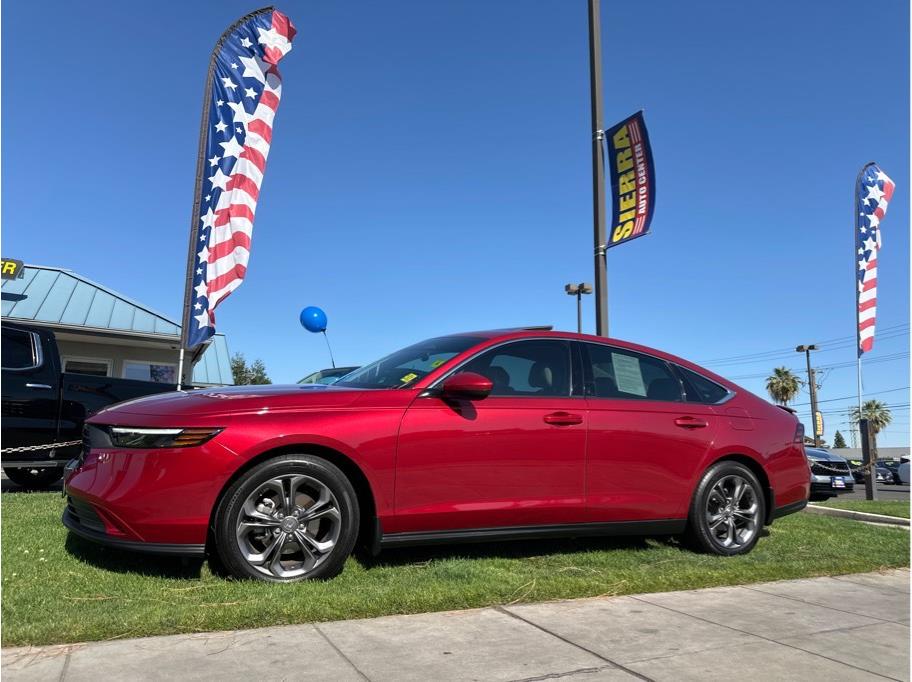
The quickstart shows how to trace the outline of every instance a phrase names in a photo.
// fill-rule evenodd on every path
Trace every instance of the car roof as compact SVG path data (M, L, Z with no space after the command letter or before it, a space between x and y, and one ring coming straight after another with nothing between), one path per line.
M547 326L527 327L486 330L453 334L451 336L472 336L481 337L487 340L507 340L527 338L546 338L567 339L587 342L607 344L658 357L698 372L703 375L728 387L737 386L733 382L693 362L658 349L613 337L606 337L567 331L557 331Z

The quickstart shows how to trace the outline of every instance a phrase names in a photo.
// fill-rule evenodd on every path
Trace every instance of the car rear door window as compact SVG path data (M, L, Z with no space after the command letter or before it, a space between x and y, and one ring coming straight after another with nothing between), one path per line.
M37 364L36 360L32 334L23 330L8 328L2 328L2 346L0 350L2 354L2 366L7 369L25 369L33 367Z
M723 400L729 393L728 389L692 371L679 366L675 366L685 380L686 396L687 402L694 402L711 404L715 404Z
M683 401L681 384L666 362L657 358L624 349L598 344L585 344L588 356L589 368L588 390L590 395L601 398L605 398L678 402Z
M462 367L460 371L476 372L490 379L493 385L491 396L524 396L537 397L558 396L565 397L570 395L571 376L570 343L559 340L523 340L509 343L481 353Z

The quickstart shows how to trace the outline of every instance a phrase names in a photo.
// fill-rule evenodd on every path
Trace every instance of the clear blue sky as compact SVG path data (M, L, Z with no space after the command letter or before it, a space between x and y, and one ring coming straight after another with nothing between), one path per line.
M528 324L575 327L575 307L562 285L592 278L589 92L585 0L471 0L338 2L315 0L279 4L299 28L293 51L282 63L285 88L257 216L248 280L216 312L232 350L263 359L274 381L292 381L329 363L322 339L302 331L296 316L305 304L325 307L338 363L360 364L417 339L454 331ZM652 234L609 252L611 333L701 361L787 349L761 361L707 365L762 393L762 376L774 365L803 366L793 346L854 335L852 190L860 165L875 159L898 185L883 227L884 248L879 257L879 329L899 328L904 334L877 340L865 375L867 392L893 405L896 424L881 437L882 446L909 443L909 3L889 0L867 13L855 2L602 2L606 126L643 107L656 162L657 202ZM35 263L68 267L178 319L180 312L202 88L209 51L223 28L256 5L224 0L204 2L43 2L38 35L34 5L4 2L2 18L3 254ZM830 441L855 393L853 368L840 366L825 375L822 392ZM852 342L826 345L815 358L820 366L851 362ZM586 327L593 329L592 300L586 300Z

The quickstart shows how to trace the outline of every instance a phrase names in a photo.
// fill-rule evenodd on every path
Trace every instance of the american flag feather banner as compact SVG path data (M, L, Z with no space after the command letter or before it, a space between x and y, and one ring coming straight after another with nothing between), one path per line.
M254 217L272 138L273 121L281 98L282 83L277 64L290 51L295 28L287 16L269 6L247 15L235 23L220 37L211 59L204 104L190 246L182 332L182 348L191 349L206 341L215 331L214 310L245 278L250 252Z
M877 274L878 254L881 248L880 223L884 217L896 185L875 163L871 162L864 166L858 177L856 189L856 225L855 244L856 250L858 357L872 350L874 341L877 299Z

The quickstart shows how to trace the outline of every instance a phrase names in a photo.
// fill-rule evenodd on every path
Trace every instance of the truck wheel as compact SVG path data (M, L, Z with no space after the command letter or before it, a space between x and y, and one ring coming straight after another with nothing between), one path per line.
M215 517L215 544L219 557L228 571L238 578L251 578L274 582L291 582L307 579L333 577L341 571L355 544L359 527L359 505L355 491L345 475L330 462L315 456L300 454L279 456L261 463L242 476L225 492Z
M57 482L62 476L62 469L56 467L27 469L29 468L8 468L4 467L3 470L7 477L16 484L25 488L45 488Z

